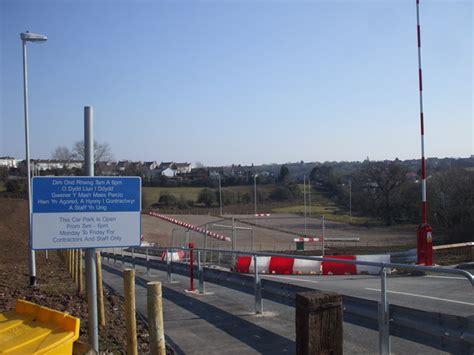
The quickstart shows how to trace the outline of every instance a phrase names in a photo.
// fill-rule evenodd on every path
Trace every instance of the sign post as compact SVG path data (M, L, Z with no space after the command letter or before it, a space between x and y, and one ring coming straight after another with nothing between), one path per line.
M85 158L85 176L77 177L33 177L32 218L32 249L85 249L85 256L89 325L89 342L92 349L98 353L99 349L97 301L97 267L96 248L128 247L139 246L141 241L141 179L137 177L94 177L94 159L92 119L92 107L86 106L84 110L85 126L84 146Z

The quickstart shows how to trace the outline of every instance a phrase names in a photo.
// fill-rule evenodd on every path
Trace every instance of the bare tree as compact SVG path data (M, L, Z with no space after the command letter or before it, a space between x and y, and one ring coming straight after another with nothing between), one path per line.
M99 143L96 141L94 141L94 161L97 162L111 161L114 158L108 143ZM75 143L72 150L74 158L78 160L84 160L84 140Z
M53 151L52 155L52 159L67 161L69 161L73 159L73 155L69 148L68 148L64 146L59 146Z
M366 208L372 210L373 213L383 217L387 226L391 226L394 216L398 214L402 204L401 197L401 187L406 181L407 169L395 162L366 162L361 170L356 174L353 186L355 199L363 201L362 205L366 204Z
M429 181L429 209L432 216L432 220L441 227L447 228L450 236L453 242L472 241L474 226L474 195L472 192L472 186L474 186L474 172L458 167L454 167L445 171L434 174Z

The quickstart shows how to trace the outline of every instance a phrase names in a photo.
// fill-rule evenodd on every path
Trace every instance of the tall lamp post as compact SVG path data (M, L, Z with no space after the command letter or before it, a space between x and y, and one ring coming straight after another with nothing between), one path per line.
M254 207L255 219L257 219L257 195L256 180L259 174L255 174L254 177Z
M219 188L219 199L220 213L221 218L223 214L222 195L222 190L221 177L219 172L218 176Z
M352 177L350 177L349 180L349 207L350 223L352 223Z
M32 204L31 181L30 154L29 156L29 132L28 109L28 96L27 73L27 48L26 46L27 42L34 42L41 43L47 41L47 36L40 34L36 34L26 31L25 33L21 33L20 36L22 41L23 53L23 74L24 96L24 111L25 133L25 149L27 168L28 203L28 215L29 243L29 267L30 281L29 279L30 286L36 286L36 272L35 253L31 246L31 224Z
M304 174L303 178L304 188L303 192L304 202L304 235L307 236L307 217L306 200L306 177Z

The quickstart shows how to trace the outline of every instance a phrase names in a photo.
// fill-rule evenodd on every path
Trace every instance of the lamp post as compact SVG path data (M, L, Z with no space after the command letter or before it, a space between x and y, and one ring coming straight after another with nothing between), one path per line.
M256 183L256 179L258 175L259 174L255 174L254 177L254 207L255 219L257 219L257 194Z
M221 218L223 214L222 197L222 192L221 177L219 172L218 176L219 188L219 199L220 213Z
M306 177L304 174L303 178L304 188L303 186L304 207L304 232L305 238L307 235L307 217L306 200Z
M352 223L352 177L350 177L349 182L349 199L350 219L350 223Z
M309 217L311 217L311 181L309 176L307 180L308 182L308 197L309 213Z
M29 150L29 131L28 108L28 96L27 73L27 51L26 42L34 42L41 43L47 41L47 36L40 34L36 34L26 31L25 33L21 33L20 36L22 41L23 53L23 75L24 97L24 111L25 133L25 150L27 169L28 202L28 219L29 241L29 267L30 281L29 279L30 286L36 286L36 272L35 253L31 246L31 228L32 206L31 179L30 157Z

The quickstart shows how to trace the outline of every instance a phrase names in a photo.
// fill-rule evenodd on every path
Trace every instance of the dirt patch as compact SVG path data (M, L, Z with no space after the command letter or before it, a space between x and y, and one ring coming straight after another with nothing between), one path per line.
M289 214L273 214L268 218L256 218L252 215L236 215L236 226L242 229L237 230L237 249L247 251L251 249L252 241L254 250L269 250L276 251L297 249L293 239L304 235L305 229L308 236L318 237L322 235L322 221L318 218L307 218L305 227L305 218ZM327 242L325 246L338 249L355 248L355 249L368 248L407 249L416 247L416 230L411 228L389 227L370 227L356 226L338 222L325 222L325 237L359 238L360 242ZM174 232L174 246L184 246L188 238L198 246L202 246L204 241L203 235L192 231L186 236L186 229L158 218L142 214L142 228L145 240L157 243L158 246L170 246L172 242L171 236ZM232 223L230 214L224 221L219 217L207 215L169 215L179 220L199 226L203 226L207 223L209 230L231 237L232 233L230 228ZM208 237L208 247L226 249L230 248L230 243L221 242ZM321 243L307 243L306 248L314 250L321 250ZM212 224L225 225L229 228L223 228ZM253 239L251 232L248 228L253 229Z
M85 294L78 294L76 286L66 269L65 264L54 251L49 251L47 260L45 251L36 252L37 277L38 287L34 288L29 287L27 228L27 201L0 199L0 313L13 309L16 299L25 299L72 315L81 319L81 330L80 341L88 343L87 330L87 303ZM126 353L125 315L123 302L119 296L105 288L106 312L106 326L99 330L100 350L116 353ZM148 340L148 332L146 323L138 319L137 324L138 343L140 353L145 353L149 351Z

